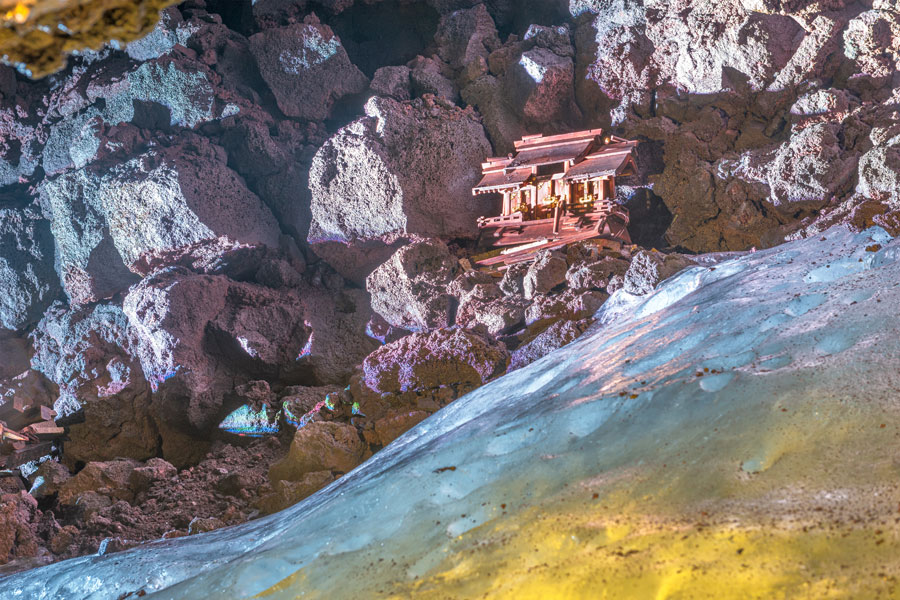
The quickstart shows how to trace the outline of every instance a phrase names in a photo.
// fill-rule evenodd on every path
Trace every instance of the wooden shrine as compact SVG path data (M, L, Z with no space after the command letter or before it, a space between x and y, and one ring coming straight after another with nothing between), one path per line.
M484 234L490 234L491 246L508 248L500 255L477 261L481 266L517 262L540 249L560 247L573 242L597 238L632 244L627 228L629 217L627 209L616 203L616 177L633 175L635 171L633 152L638 143L614 136L604 136L602 130L595 129L554 136L532 135L515 142L515 152L504 158L489 158L483 165L483 178L473 190L474 194L500 194L502 198L501 216L479 218L478 226Z

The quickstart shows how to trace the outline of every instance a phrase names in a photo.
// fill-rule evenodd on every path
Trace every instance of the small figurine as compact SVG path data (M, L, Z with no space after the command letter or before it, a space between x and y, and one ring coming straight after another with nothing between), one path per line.
M489 158L483 165L483 179L473 190L474 194L499 193L503 198L501 216L479 218L478 227L484 232L492 232L491 245L498 247L510 247L499 255L476 261L481 266L517 262L542 249L562 247L574 242L598 238L626 244L632 244L627 228L629 217L627 209L615 202L615 177L635 174L633 150L639 143L614 136L603 137L603 130L595 129L554 136L532 135L515 142L515 153L503 158Z

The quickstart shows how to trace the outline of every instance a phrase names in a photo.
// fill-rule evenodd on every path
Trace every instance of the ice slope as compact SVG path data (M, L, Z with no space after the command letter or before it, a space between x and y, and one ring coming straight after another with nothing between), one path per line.
M0 598L135 598L142 592L155 599L256 598L782 598L874 597L899 595L900 476L900 245L877 228L858 235L836 228L823 236L681 272L646 300L617 295L600 314L605 323L571 345L462 398L411 431L349 475L304 502L280 514L227 530L145 546L117 554L76 559L0 580Z

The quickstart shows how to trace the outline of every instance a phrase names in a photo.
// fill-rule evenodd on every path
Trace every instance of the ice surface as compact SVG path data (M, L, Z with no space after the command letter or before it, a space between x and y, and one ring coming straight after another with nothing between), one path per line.
M601 312L603 323L573 344L469 394L417 426L359 468L303 502L279 514L230 529L145 546L116 554L76 559L0 580L0 598L132 599L142 591L157 599L253 598L506 597L866 597L893 591L900 562L885 539L897 540L898 481L900 358L900 245L878 228L859 234L833 228L823 236L688 269L644 299L616 293Z

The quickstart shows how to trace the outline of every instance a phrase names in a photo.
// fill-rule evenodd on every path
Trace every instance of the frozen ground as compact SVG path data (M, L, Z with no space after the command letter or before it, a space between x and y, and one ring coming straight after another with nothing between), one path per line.
M80 558L0 580L1 598L121 598L198 599L212 598L533 597L741 597L869 597L896 594L900 558L890 549L900 540L898 391L900 387L900 246L878 228L856 235L836 228L825 235L682 272L645 300L614 295L594 332L538 362L471 393L418 426L349 475L288 511L238 527L110 555Z

